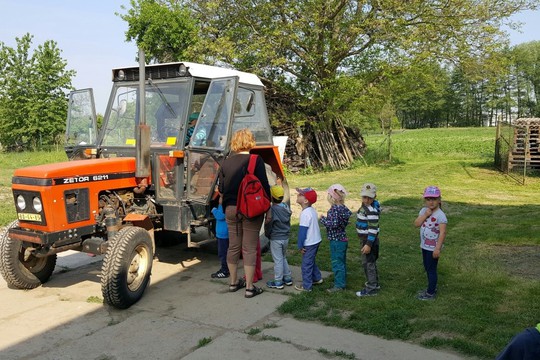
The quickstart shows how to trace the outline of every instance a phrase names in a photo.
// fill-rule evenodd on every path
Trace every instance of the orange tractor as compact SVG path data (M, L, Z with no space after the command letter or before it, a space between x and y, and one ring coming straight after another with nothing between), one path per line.
M104 254L101 278L102 294L106 303L118 308L127 308L140 299L149 282L155 248L154 235L164 230L187 238L188 246L201 246L190 238L193 229L204 226L209 229L209 240L213 238L211 208L216 205L216 184L221 161L229 155L231 135L238 129L249 128L256 137L257 146L251 151L262 156L265 161L269 178L277 178L285 188L286 199L289 193L278 149L274 144L266 107L263 85L258 77L252 74L216 67L185 62L150 65L145 66L143 59L139 66L113 69L113 87L101 127L97 125L92 89L73 91L69 97L66 152L71 161L17 169L12 180L12 190L18 218L0 236L0 272L11 288L32 289L47 281L53 273L59 251L76 250L92 254Z

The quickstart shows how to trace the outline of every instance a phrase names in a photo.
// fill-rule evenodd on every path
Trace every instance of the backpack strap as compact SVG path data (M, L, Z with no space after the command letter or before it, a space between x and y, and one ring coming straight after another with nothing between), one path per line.
M251 154L248 166L247 171L249 174L254 174L257 159L257 155L253 154Z

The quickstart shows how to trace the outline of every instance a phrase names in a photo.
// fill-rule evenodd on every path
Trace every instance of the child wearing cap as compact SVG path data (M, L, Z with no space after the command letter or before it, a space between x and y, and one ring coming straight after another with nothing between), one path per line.
M321 217L321 223L326 227L328 239L330 243L330 247L332 270L334 274L334 286L326 290L329 292L336 292L344 290L346 286L346 256L348 245L348 241L345 229L349 222L350 217L352 213L344 203L347 193L344 187L338 183L330 186L327 192L328 194L327 198L331 206L326 215Z
M317 193L311 188L305 188L303 189L297 189L297 203L303 208L300 216L298 238L298 248L302 255L302 262L301 266L302 274L302 284L295 285L295 289L299 291L311 291L313 285L323 283L322 275L315 261L319 246L322 240L320 230L318 223L318 216L316 211L312 206L317 200Z
M228 267L227 262L227 255L229 244L229 236L228 229L225 216L222 205L222 198L220 195L219 200L219 205L211 210L212 214L213 214L216 221L216 235L218 247L218 256L220 260L221 266L219 270L211 274L211 278L227 278L230 276Z
M365 288L355 293L359 297L372 296L377 294L380 289L377 266L376 262L379 256L379 221L380 207L376 197L376 185L369 183L364 183L361 190L362 204L357 213L357 220L356 225L357 233L361 241L361 257L366 279Z
M185 145L186 147L189 143L192 136L199 116L199 112L194 112L189 116L188 123L188 128L186 132L185 139Z
M441 209L441 192L439 188L435 186L427 186L424 191L423 196L425 203L414 223L415 226L420 228L420 246L422 250L424 268L426 272L428 280L428 285L427 289L422 291L418 294L417 298L421 300L433 300L436 296L438 276L437 273L437 267L442 247L446 237L447 218L445 214Z
M289 241L290 231L291 227L290 222L292 212L287 204L283 203L284 193L283 187L279 185L275 185L270 188L272 201L271 212L271 217L269 221L265 223L265 234L270 240L270 247L272 256L274 263L274 280L270 280L266 283L269 288L283 289L285 284L289 286L293 284L292 279L292 274L287 261L286 254Z

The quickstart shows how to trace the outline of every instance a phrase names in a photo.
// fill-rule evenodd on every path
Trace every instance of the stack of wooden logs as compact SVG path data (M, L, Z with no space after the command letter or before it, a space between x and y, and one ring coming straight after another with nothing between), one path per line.
M328 168L334 170L345 168L349 166L354 160L362 155L365 149L365 143L359 131L346 127L339 121L334 121L330 129L326 130L317 130L308 125L301 127L288 123L282 124L274 128L274 135L288 136L287 145L285 151L284 163L291 172L295 173L307 168L312 168L317 169Z

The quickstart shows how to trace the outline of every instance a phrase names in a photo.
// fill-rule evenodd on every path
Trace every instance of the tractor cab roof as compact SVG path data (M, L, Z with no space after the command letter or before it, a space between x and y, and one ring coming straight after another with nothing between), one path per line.
M146 78L159 79L182 77L193 77L207 79L211 80L219 78L235 76L239 76L239 82L244 84L263 87L264 86L260 79L254 74L226 68L189 62L171 62L173 63L154 64L146 65ZM135 67L125 67L112 69L114 82L121 81L138 81L139 66Z

